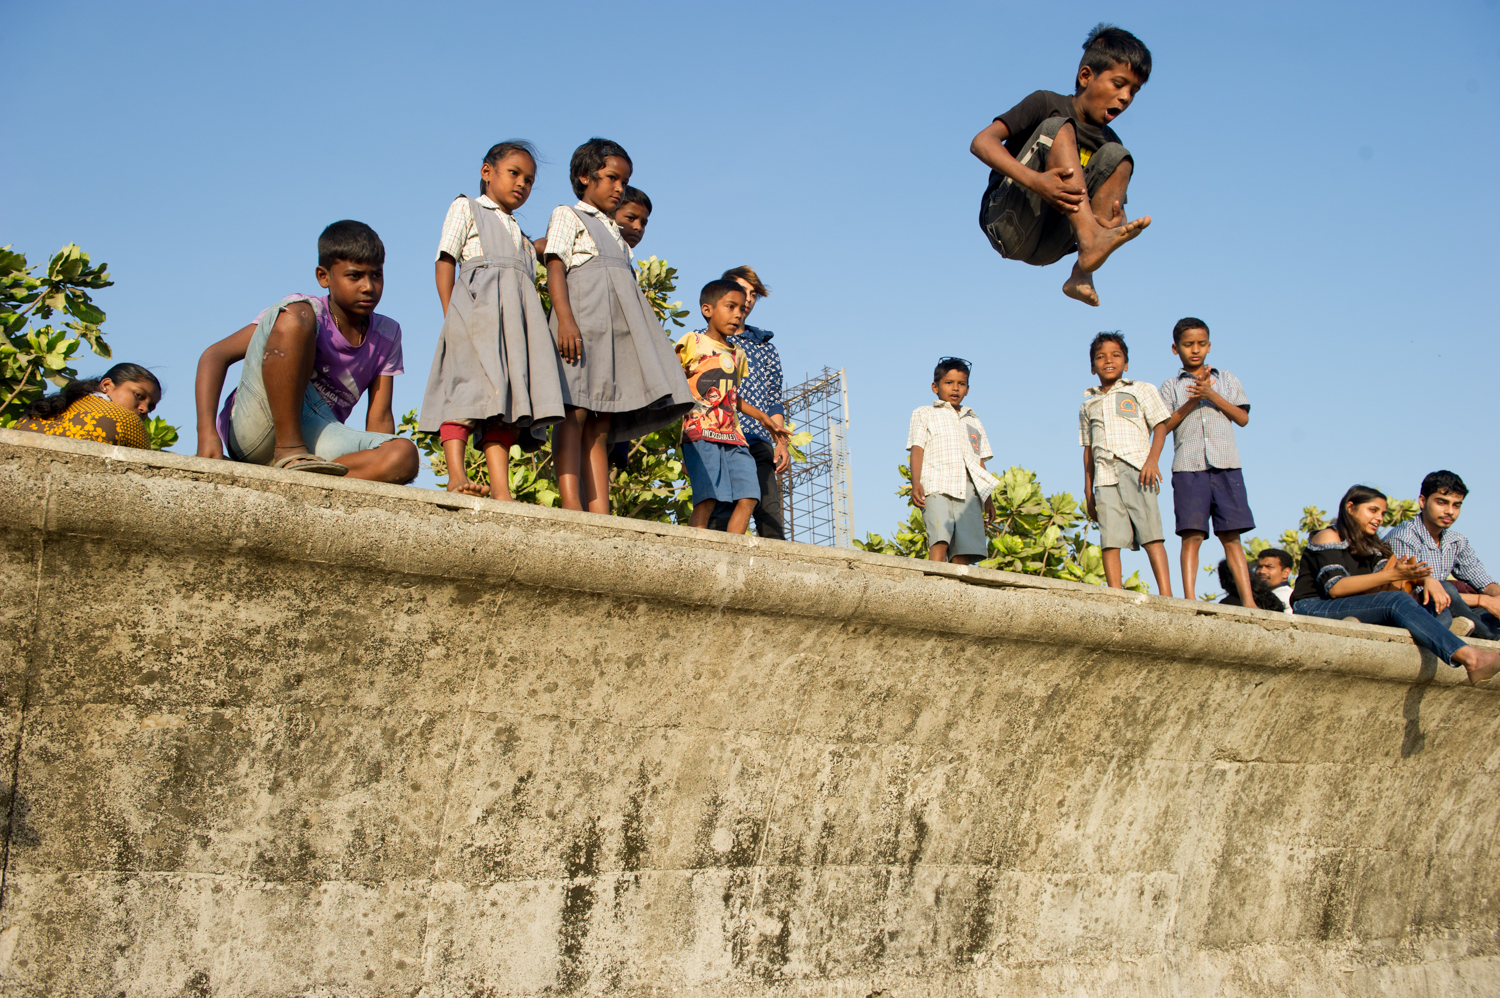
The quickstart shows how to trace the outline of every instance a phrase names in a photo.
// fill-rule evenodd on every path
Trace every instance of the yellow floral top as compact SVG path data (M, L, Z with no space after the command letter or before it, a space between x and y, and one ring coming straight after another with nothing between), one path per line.
M12 429L22 430L149 450L150 442L140 416L135 412L97 395L88 395L76 401L62 414L50 419L24 418L15 423Z

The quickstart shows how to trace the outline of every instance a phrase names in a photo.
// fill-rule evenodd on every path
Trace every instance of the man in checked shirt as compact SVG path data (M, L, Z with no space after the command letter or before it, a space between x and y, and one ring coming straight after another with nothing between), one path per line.
M1451 471L1441 470L1428 474L1422 481L1418 501L1421 515L1394 528L1383 537L1395 556L1414 556L1429 566L1432 575L1421 583L1423 588L1422 603L1435 615L1452 606L1455 633L1486 639L1500 637L1500 585L1487 572L1466 537L1451 528L1458 517L1468 490L1462 479ZM1453 582L1447 581L1450 574L1476 592L1462 594Z

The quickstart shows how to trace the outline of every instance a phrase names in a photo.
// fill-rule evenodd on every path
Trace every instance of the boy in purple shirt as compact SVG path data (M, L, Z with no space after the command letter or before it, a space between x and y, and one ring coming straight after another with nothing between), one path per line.
M328 226L319 237L318 283L330 293L322 298L293 294L261 313L257 321L207 348L200 358L195 387L198 428L198 457L230 459L287 469L397 483L414 479L420 462L413 442L396 436L392 404L393 377L403 371L399 324L373 311L382 297L384 248L377 234L366 224L346 219ZM229 396L217 421L213 415L230 364L245 360L239 385ZM370 393L364 432L345 425L345 421L365 391Z

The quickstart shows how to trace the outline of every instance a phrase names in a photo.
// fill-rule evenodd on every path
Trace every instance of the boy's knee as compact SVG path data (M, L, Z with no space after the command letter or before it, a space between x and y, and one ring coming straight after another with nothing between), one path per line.
M386 467L387 473L387 480L397 484L404 484L410 482L417 476L420 466L419 452L413 442L403 437L382 444L380 449L387 451Z

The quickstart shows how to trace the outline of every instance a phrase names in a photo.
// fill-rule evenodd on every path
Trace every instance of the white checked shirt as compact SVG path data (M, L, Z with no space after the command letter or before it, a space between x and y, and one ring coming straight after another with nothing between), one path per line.
M460 264L484 255L481 241L468 197L458 197L451 203L444 221L438 254L447 253ZM483 208L491 210L511 237L517 250L535 262L535 249L520 228L513 216L503 210L485 194L474 200Z
M599 250L592 236L578 216L576 212L587 212L605 224L629 260L634 261L633 254L621 235L613 219L593 206L581 201L572 207L562 206L555 208L549 220L547 235L546 254L557 256L569 270L599 255Z
M1495 581L1487 572L1465 536L1450 527L1442 532L1440 540L1435 542L1419 516L1399 525L1385 535L1384 540L1395 556L1415 556L1427 564L1436 579L1445 580L1451 575L1481 592Z
M1234 423L1208 399L1199 399L1197 404L1173 431L1174 452L1171 470L1175 472L1204 471L1210 469L1236 469L1242 466L1234 436ZM1248 412L1250 404L1238 379L1231 373L1210 367L1210 386L1230 404L1242 407ZM1161 384L1160 395L1169 412L1174 412L1189 401L1187 390L1195 378L1185 370Z
M1151 429L1170 415L1154 385L1147 382L1134 381L1122 377L1106 391L1096 385L1087 389L1079 413L1079 444L1093 449L1095 471L1093 483L1096 487L1119 484L1112 459L1117 459L1139 470L1149 454L1151 445Z
M907 448L919 447L923 448L923 463L920 484L925 492L950 496L959 500L968 499L968 485L972 481L981 502L986 501L999 480L983 468L981 462L993 456L983 425L972 409L966 406L958 410L948 403L939 400L915 410L911 416Z

